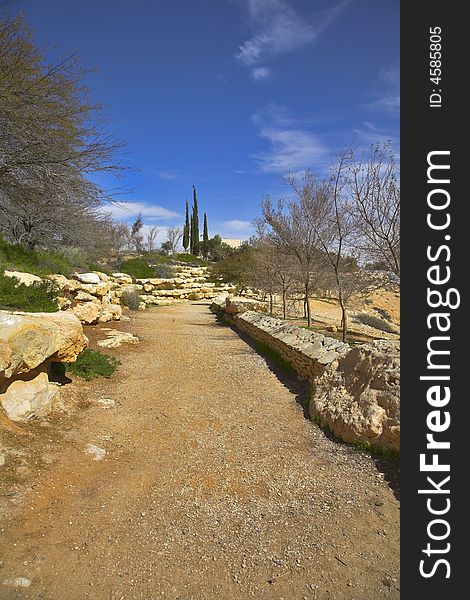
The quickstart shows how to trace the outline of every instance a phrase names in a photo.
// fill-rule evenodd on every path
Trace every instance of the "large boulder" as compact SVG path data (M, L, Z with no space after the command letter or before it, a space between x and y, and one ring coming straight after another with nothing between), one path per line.
M0 311L0 378L9 378L15 375L27 372L37 367L45 361L68 362L73 362L81 351L87 346L88 340L84 335L82 327L76 316L68 312L44 313L31 313Z
M64 289L72 280L68 280L64 275L60 274L51 274L46 277L48 280L53 281L56 286L60 289ZM77 284L77 281L72 283ZM79 285L76 286L79 287Z
M74 273L73 276L74 278L82 283L87 284L93 284L97 285L100 284L100 278L98 274L90 272L91 273Z
M349 353L339 359L337 369L327 369L324 374L313 382L313 389L309 407L311 416L317 418L337 436L347 442L367 441L373 446L399 451L400 445L400 374L399 343L395 341L381 340L353 348Z
M233 297L227 297L226 300L225 312L230 315L234 315L242 313L248 311L263 312L267 312L268 306L266 302L262 302L255 300L235 296Z
M35 283L39 283L42 281L41 278L33 274L28 273L24 272L11 271L5 270L4 275L11 278L16 278L20 284L23 284L27 286L33 285Z
M112 304L104 304L102 307L101 313L99 317L99 322L106 322L114 320L120 320L122 317L122 308L120 305Z
M103 282L107 282L110 281L110 278L106 273L98 271L93 271L94 274L98 275L99 279Z
M210 310L215 313L224 312L225 310L226 305L226 301L228 297L228 293L225 292L213 298L212 302L210 306Z
M12 420L18 422L26 422L38 417L44 416L50 412L55 398L59 391L59 387L55 384L50 383L46 372L41 372L33 378L28 380L19 379L11 382L4 392L0 394L0 403L8 417Z
M132 277L127 274L118 272L114 273L112 273L112 277L115 283L122 284L131 284L133 280Z
M81 323L88 324L94 324L98 322L101 311L101 305L91 301L78 304L72 307L71 310Z

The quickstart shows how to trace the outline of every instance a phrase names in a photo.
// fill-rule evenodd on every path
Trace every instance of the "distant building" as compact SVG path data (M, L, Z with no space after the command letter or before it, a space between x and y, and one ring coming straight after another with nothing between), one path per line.
M222 242L232 248L239 248L242 246L243 242L243 240L235 239L230 239L224 238L226 239L222 239Z

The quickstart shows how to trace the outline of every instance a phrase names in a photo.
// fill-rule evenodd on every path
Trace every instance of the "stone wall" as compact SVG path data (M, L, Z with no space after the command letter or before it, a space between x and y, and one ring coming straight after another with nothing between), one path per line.
M352 348L341 341L287 323L251 309L250 305L224 295L212 300L211 311L224 315L226 320L254 339L264 343L277 352L292 365L300 377L309 381L312 389L309 407L310 415L346 442L366 442L373 446L398 451L400 447L399 358L399 345L397 341L380 340Z
M70 278L57 274L50 275L46 278L54 283L58 291L58 303L60 310L71 310L82 323L90 325L122 318L121 298L124 292L134 292L140 299L139 309L142 310L149 306L167 305L184 301L211 299L225 292L233 292L234 288L231 284L210 282L206 280L209 278L208 266L194 267L184 265L173 267L174 277L136 279L125 273L113 273L109 275L96 271L85 273L76 273ZM14 277L21 283L32 285L42 280L38 277L28 273L5 271L5 276Z

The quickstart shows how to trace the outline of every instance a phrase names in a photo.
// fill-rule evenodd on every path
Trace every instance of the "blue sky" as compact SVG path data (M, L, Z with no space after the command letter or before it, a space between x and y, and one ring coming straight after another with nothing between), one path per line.
M159 225L162 240L167 227L183 222L185 198L191 199L192 184L196 185L201 213L207 211L210 235L246 239L253 232L252 221L258 215L261 196L268 194L275 198L288 192L280 177L289 170L323 172L336 152L352 144L360 148L380 140L390 139L398 153L399 139L399 0L128 0L16 0L11 8L23 12L50 61L76 51L84 67L96 69L86 77L93 98L105 106L108 128L127 142L127 163L133 167L118 184L130 189L122 198L122 208L111 208L116 218L130 223L141 209L147 225Z

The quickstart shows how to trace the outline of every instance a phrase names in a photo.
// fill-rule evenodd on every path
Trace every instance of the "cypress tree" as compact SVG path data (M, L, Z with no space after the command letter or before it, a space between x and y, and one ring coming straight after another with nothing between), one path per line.
M191 253L196 256L199 254L199 228L198 205L196 190L193 185L193 202L192 221L191 244Z
M190 228L189 213L188 202L186 198L186 211L185 222L183 230L183 246L186 252L187 252L190 244Z
M202 249L203 255L206 259L208 254L209 248L209 238L208 231L207 218L206 213L204 213L203 234L203 240Z

